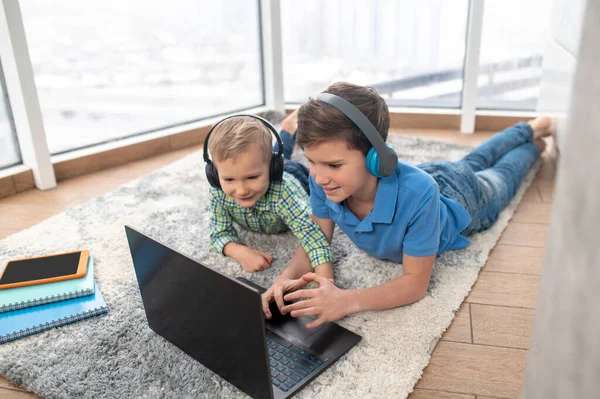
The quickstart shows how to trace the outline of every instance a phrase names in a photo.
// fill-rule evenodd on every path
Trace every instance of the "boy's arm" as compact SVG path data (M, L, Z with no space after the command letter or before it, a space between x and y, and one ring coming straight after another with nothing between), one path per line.
M281 199L278 205L278 213L281 218L294 234L298 240L304 251L298 250L292 259L292 263L302 265L297 267L304 269L303 265L307 260L313 268L318 268L318 272L326 269L330 269L328 273L332 274L333 272L331 265L333 258L329 244L330 244L333 233L333 222L330 220L331 227L326 226L325 221L329 219L322 219L323 227L315 218L311 218L310 207L303 190L299 184L284 184ZM330 230L329 237L324 234L326 228ZM303 251L308 257L302 255ZM304 195L298 195L300 191ZM322 266L330 265L326 268Z
M287 267L275 280L272 285L262 296L263 311L268 318L272 317L269 310L269 304L273 298L281 310L284 306L283 295L287 292L297 289L306 284L301 278L305 274L313 271L309 258L303 248L299 247L290 261ZM329 243L332 241L334 229L334 222L330 219L320 218L312 215L312 220L318 224ZM332 283L333 280L333 268L331 263L325 263L315 267L314 272Z
M440 197L439 188L433 180L430 185L425 188L415 206L403 242L403 262L404 272L402 276L375 287L348 291L341 290L326 280L312 273L302 276L306 282L315 281L320 285L318 289L306 289L287 294L284 300L302 299L306 300L284 307L281 313L292 312L292 316L313 315L319 315L318 319L307 326L316 327L326 321L336 320L350 313L366 310L381 310L406 305L422 299L426 293L439 244L440 228Z
M306 273L313 271L309 257L303 247L301 245L296 251L287 267L277 279L296 279L301 277ZM328 244L332 242L334 227L334 222L330 219L320 218L312 214L311 219L318 225ZM326 262L318 265L314 268L314 272L327 278L333 279L333 268L331 262Z
M252 272L265 269L269 267L271 262L271 256L263 252L251 249L241 244L237 243L238 237L233 225L233 219L223 203L223 198L217 189L211 189L209 207L209 213L210 245L212 249L236 260L246 272Z
M405 305L418 301L425 296L436 255L421 257L414 257L404 254L404 275L375 287L352 290L343 290L337 287L330 281L313 273L303 276L304 284L313 281L319 283L319 288L306 290L296 291L285 295L285 301L300 299L304 300L285 306L281 310L282 314L290 312L293 317L318 315L318 319L308 324L306 328L314 328L328 321L335 321L351 313L368 310L379 310L388 309Z
M416 257L405 254L403 256L403 275L378 286L370 288L365 288L352 291L351 297L354 304L353 312L372 310L382 310L407 305L416 302L425 297L430 280L433 266L436 256L435 254L423 257Z
M233 219L227 210L223 202L223 194L221 195L217 189L211 189L209 197L209 219L210 241L210 247L219 253L224 254L224 250L227 245L232 242L235 243L238 241L237 233L233 226Z

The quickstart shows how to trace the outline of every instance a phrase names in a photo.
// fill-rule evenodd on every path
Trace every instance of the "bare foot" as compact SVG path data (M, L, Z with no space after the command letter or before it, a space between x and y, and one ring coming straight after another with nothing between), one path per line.
M298 111L294 110L291 114L286 117L281 123L281 127L285 130L294 135L297 129L298 121Z
M552 119L546 116L540 116L535 119L528 121L529 125L530 125L534 132L534 140L538 139L542 137L546 137L551 135Z
M540 154L544 153L545 150L547 145L544 139L540 137L533 140L534 144L538 147L539 151Z

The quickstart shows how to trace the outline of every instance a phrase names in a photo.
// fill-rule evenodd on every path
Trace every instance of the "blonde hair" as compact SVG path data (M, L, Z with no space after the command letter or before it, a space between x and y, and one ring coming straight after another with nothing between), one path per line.
M251 144L257 144L262 152L265 161L269 162L272 155L272 134L268 128L260 121L251 117L243 116L228 119L220 123L212 132L209 138L208 149L211 156L215 161L222 161L231 158L244 151Z

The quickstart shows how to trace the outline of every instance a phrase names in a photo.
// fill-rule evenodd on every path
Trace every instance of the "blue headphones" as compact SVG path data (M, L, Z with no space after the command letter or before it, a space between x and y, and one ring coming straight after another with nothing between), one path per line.
M317 100L324 102L336 108L350 119L367 138L373 147L369 151L366 157L366 167L371 174L378 177L385 177L394 173L398 163L398 157L392 147L385 143L381 135L367 117L348 101L336 95L329 93L322 93L317 96Z

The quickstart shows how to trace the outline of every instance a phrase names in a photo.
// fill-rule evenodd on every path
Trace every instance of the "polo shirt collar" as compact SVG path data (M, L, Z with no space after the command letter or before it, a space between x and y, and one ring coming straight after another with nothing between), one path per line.
M379 179L373 209L370 214L361 221L357 226L355 231L360 232L368 232L373 230L373 223L378 223L391 224L395 213L398 193L398 178L395 172L392 175Z
M331 209L337 214L339 214L343 212L343 207L341 203L339 203L333 202L326 198L325 197L325 202L327 206Z

